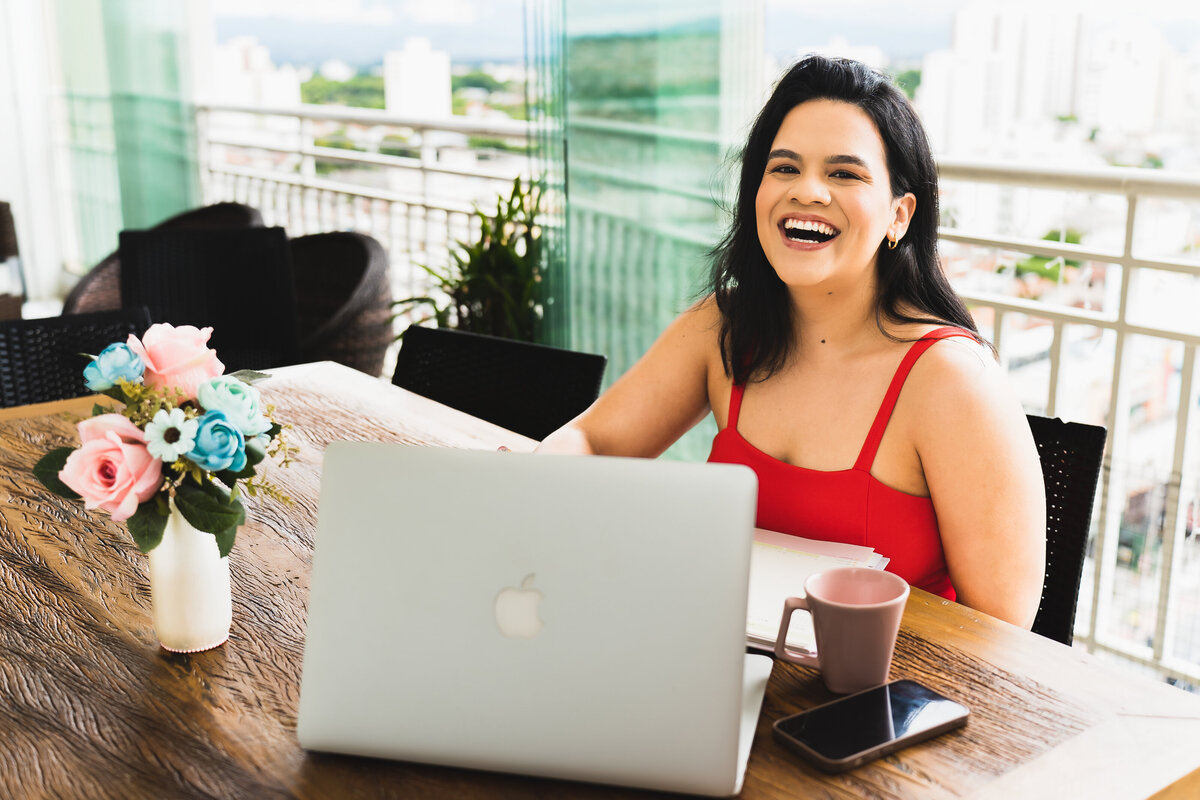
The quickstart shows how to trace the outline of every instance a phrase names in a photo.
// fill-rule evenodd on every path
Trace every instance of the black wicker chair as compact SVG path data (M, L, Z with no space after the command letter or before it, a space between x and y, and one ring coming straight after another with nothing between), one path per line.
M393 377L394 384L539 441L588 407L598 396L607 358L603 356L448 329L427 328L413 325L406 330Z
M114 310L121 307L120 283L120 254L116 250L97 264L78 281L64 300L63 314L85 313L103 310ZM152 229L183 230L205 228L261 228L264 224L263 217L257 209L236 202L223 202L186 211L158 223Z
M296 286L301 358L305 362L328 360L338 362L374 376L381 376L386 352L393 339L390 275L387 253L379 242L370 236L353 232L329 232L297 237L289 241Z
M1042 464L1047 506L1046 571L1040 604L1032 628L1034 632L1068 645L1073 642L1073 629L1094 500L1104 453L1106 430L1102 427L1031 415L1027 415Z
M282 228L201 229L124 231L120 234L121 298L122 307L146 305L154 321L181 325L210 326L214 329L209 343L229 372L247 368L258 369L294 364L300 362L294 279L286 234Z
M0 322L0 408L71 398L91 394L84 384L83 371L88 361L81 354L95 355L114 342L125 341L130 333L141 335L150 324L148 309L142 307L108 312Z

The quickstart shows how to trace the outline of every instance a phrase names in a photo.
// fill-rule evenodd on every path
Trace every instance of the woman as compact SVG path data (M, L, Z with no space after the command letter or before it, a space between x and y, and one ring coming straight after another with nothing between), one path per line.
M870 545L892 560L887 567L917 586L1028 628L1037 610L1044 571L1045 503L1040 464L1024 414L964 306L942 274L937 258L937 175L924 132L908 101L886 78L855 62L810 55L786 72L753 125L743 155L738 198L731 230L715 251L710 294L675 320L642 359L588 410L542 442L539 451L655 457L712 410L719 428L709 460L748 464L759 474L758 525L790 534Z

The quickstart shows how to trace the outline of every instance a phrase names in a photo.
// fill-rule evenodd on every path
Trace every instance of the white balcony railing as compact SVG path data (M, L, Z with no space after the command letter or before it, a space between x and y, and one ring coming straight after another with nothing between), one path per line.
M1195 372L1200 319L1200 179L1137 169L1048 169L942 160L942 247L945 266L999 352L1028 411L1105 425L1109 434L1077 627L1077 644L1185 684L1200 685L1200 536L1191 536L1191 518L1200 512L1200 447L1195 416L1200 390ZM456 240L475 235L470 216L473 202L489 208L496 194L530 165L518 151L527 140L525 123L481 120L410 120L379 112L306 106L286 110L207 105L200 109L205 201L235 199L259 207L270 224L285 225L293 235L353 226L380 239L391 252L397 296L423 293L428 279L416 264L444 264ZM575 285L600 282L612 265L591 264L601 252L624 252L622 238L634 237L640 253L703 252L695 236L568 201L573 268L597 273ZM573 175L624 187L645 178L573 163ZM676 198L705 199L709 192L685 187L656 187ZM591 253L583 240L600 236L612 245ZM622 125L620 136L638 136L637 126ZM481 139L503 144L500 150L481 149ZM612 341L608 332L591 332L594 341ZM685 134L685 146L697 146L696 134ZM1062 242L1041 238L1056 229ZM593 325L612 326L598 313ZM669 131L646 131L660 141Z
M517 175L529 177L528 124L508 119L449 118L435 121L396 117L383 111L308 105L279 109L226 105L204 105L197 108L204 201L237 200L262 210L266 224L286 227L291 235L352 228L372 235L385 245L392 259L394 291L399 298L427 293L429 278L416 264L443 265L457 241L476 237L479 223L471 217L476 203L487 213Z

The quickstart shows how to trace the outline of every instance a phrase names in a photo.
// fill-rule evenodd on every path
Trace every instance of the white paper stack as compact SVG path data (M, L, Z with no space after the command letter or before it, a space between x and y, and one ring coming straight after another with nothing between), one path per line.
M747 641L751 646L773 650L779 628L785 599L794 596L804 596L804 583L810 575L838 567L862 567L883 569L889 560L869 547L808 539L757 528L751 558L747 620ZM800 611L794 614L788 634L788 646L810 650L816 646L810 618L807 613Z

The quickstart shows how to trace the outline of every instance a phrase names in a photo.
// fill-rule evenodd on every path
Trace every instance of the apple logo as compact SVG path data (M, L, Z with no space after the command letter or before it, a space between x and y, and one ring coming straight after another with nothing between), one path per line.
M530 638L535 636L541 631L542 623L538 611L543 595L540 591L531 587L535 574L528 574L519 587L507 587L500 591L495 600L495 615L497 624L502 634L507 637L515 637Z

